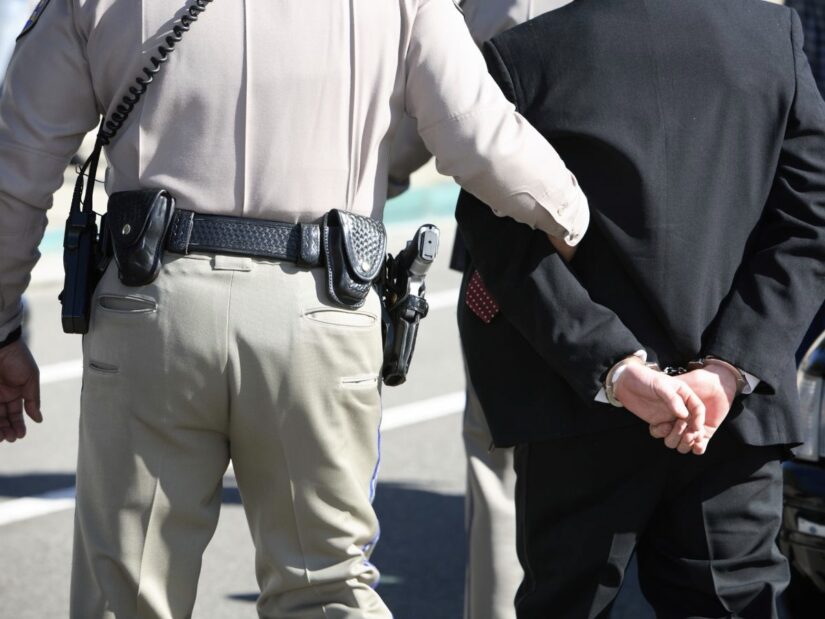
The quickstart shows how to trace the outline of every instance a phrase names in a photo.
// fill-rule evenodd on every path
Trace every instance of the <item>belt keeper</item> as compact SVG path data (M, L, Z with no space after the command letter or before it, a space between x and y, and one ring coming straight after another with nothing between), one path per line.
M297 263L299 267L308 268L315 267L320 264L321 241L320 230L320 226L316 224L298 224L300 233L300 248Z
M168 249L173 252L188 255L190 242L193 229L194 215L194 211L178 210L175 214L172 226L170 232Z

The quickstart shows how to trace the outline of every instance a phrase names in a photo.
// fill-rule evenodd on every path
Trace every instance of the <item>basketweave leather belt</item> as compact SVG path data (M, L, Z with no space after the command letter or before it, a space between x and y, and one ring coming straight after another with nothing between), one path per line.
M294 224L230 216L202 214L178 208L174 213L166 240L165 246L168 251L180 254L199 252L248 256L290 261L304 267L321 266L321 228L319 224Z

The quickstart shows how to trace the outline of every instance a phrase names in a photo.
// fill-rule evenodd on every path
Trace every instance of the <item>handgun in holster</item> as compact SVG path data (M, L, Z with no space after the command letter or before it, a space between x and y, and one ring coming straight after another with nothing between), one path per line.
M404 383L412 360L420 322L427 315L429 307L424 297L426 275L437 254L439 243L439 230L435 225L427 224L420 227L414 237L396 257L388 255L386 263L382 299L383 314L384 360L382 371L383 382L388 386L396 386Z

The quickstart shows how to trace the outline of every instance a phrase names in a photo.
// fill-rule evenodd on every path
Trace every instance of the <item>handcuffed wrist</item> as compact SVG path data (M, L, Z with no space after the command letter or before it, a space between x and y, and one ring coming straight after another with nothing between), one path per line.
M702 366L714 366L726 368L733 374L736 382L736 395L741 394L748 384L744 374L740 369L728 362L722 359L709 355L699 360Z
M612 406L619 408L625 407L616 396L615 391L616 386L629 365L633 363L640 363L649 367L659 368L656 364L650 364L646 363L646 354L643 350L633 355L626 357L615 364L611 367L606 376L604 382L604 393L607 400Z

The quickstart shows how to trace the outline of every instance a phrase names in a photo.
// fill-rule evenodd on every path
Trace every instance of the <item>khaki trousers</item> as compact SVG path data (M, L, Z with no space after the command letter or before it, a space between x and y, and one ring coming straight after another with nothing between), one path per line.
M379 573L368 561L379 527L371 504L379 455L380 394L378 376L381 362L380 301L373 292L361 311L342 310L326 302L322 269L304 270L292 264L227 256L167 256L157 281L142 288L128 288L119 283L114 265L109 268L96 292L90 333L84 338L84 365L71 606L73 619L182 618L192 615L202 554L215 529L221 502L221 479L231 459L255 546L261 618L387 618L391 615L373 588Z
M491 450L492 438L480 403L467 375L467 403L464 417L463 434L467 460L467 485L465 514L468 543L468 557L466 573L464 618L469 619L516 619L514 599L524 574L518 560L516 540L515 491L516 477L513 466L513 448L498 448Z

